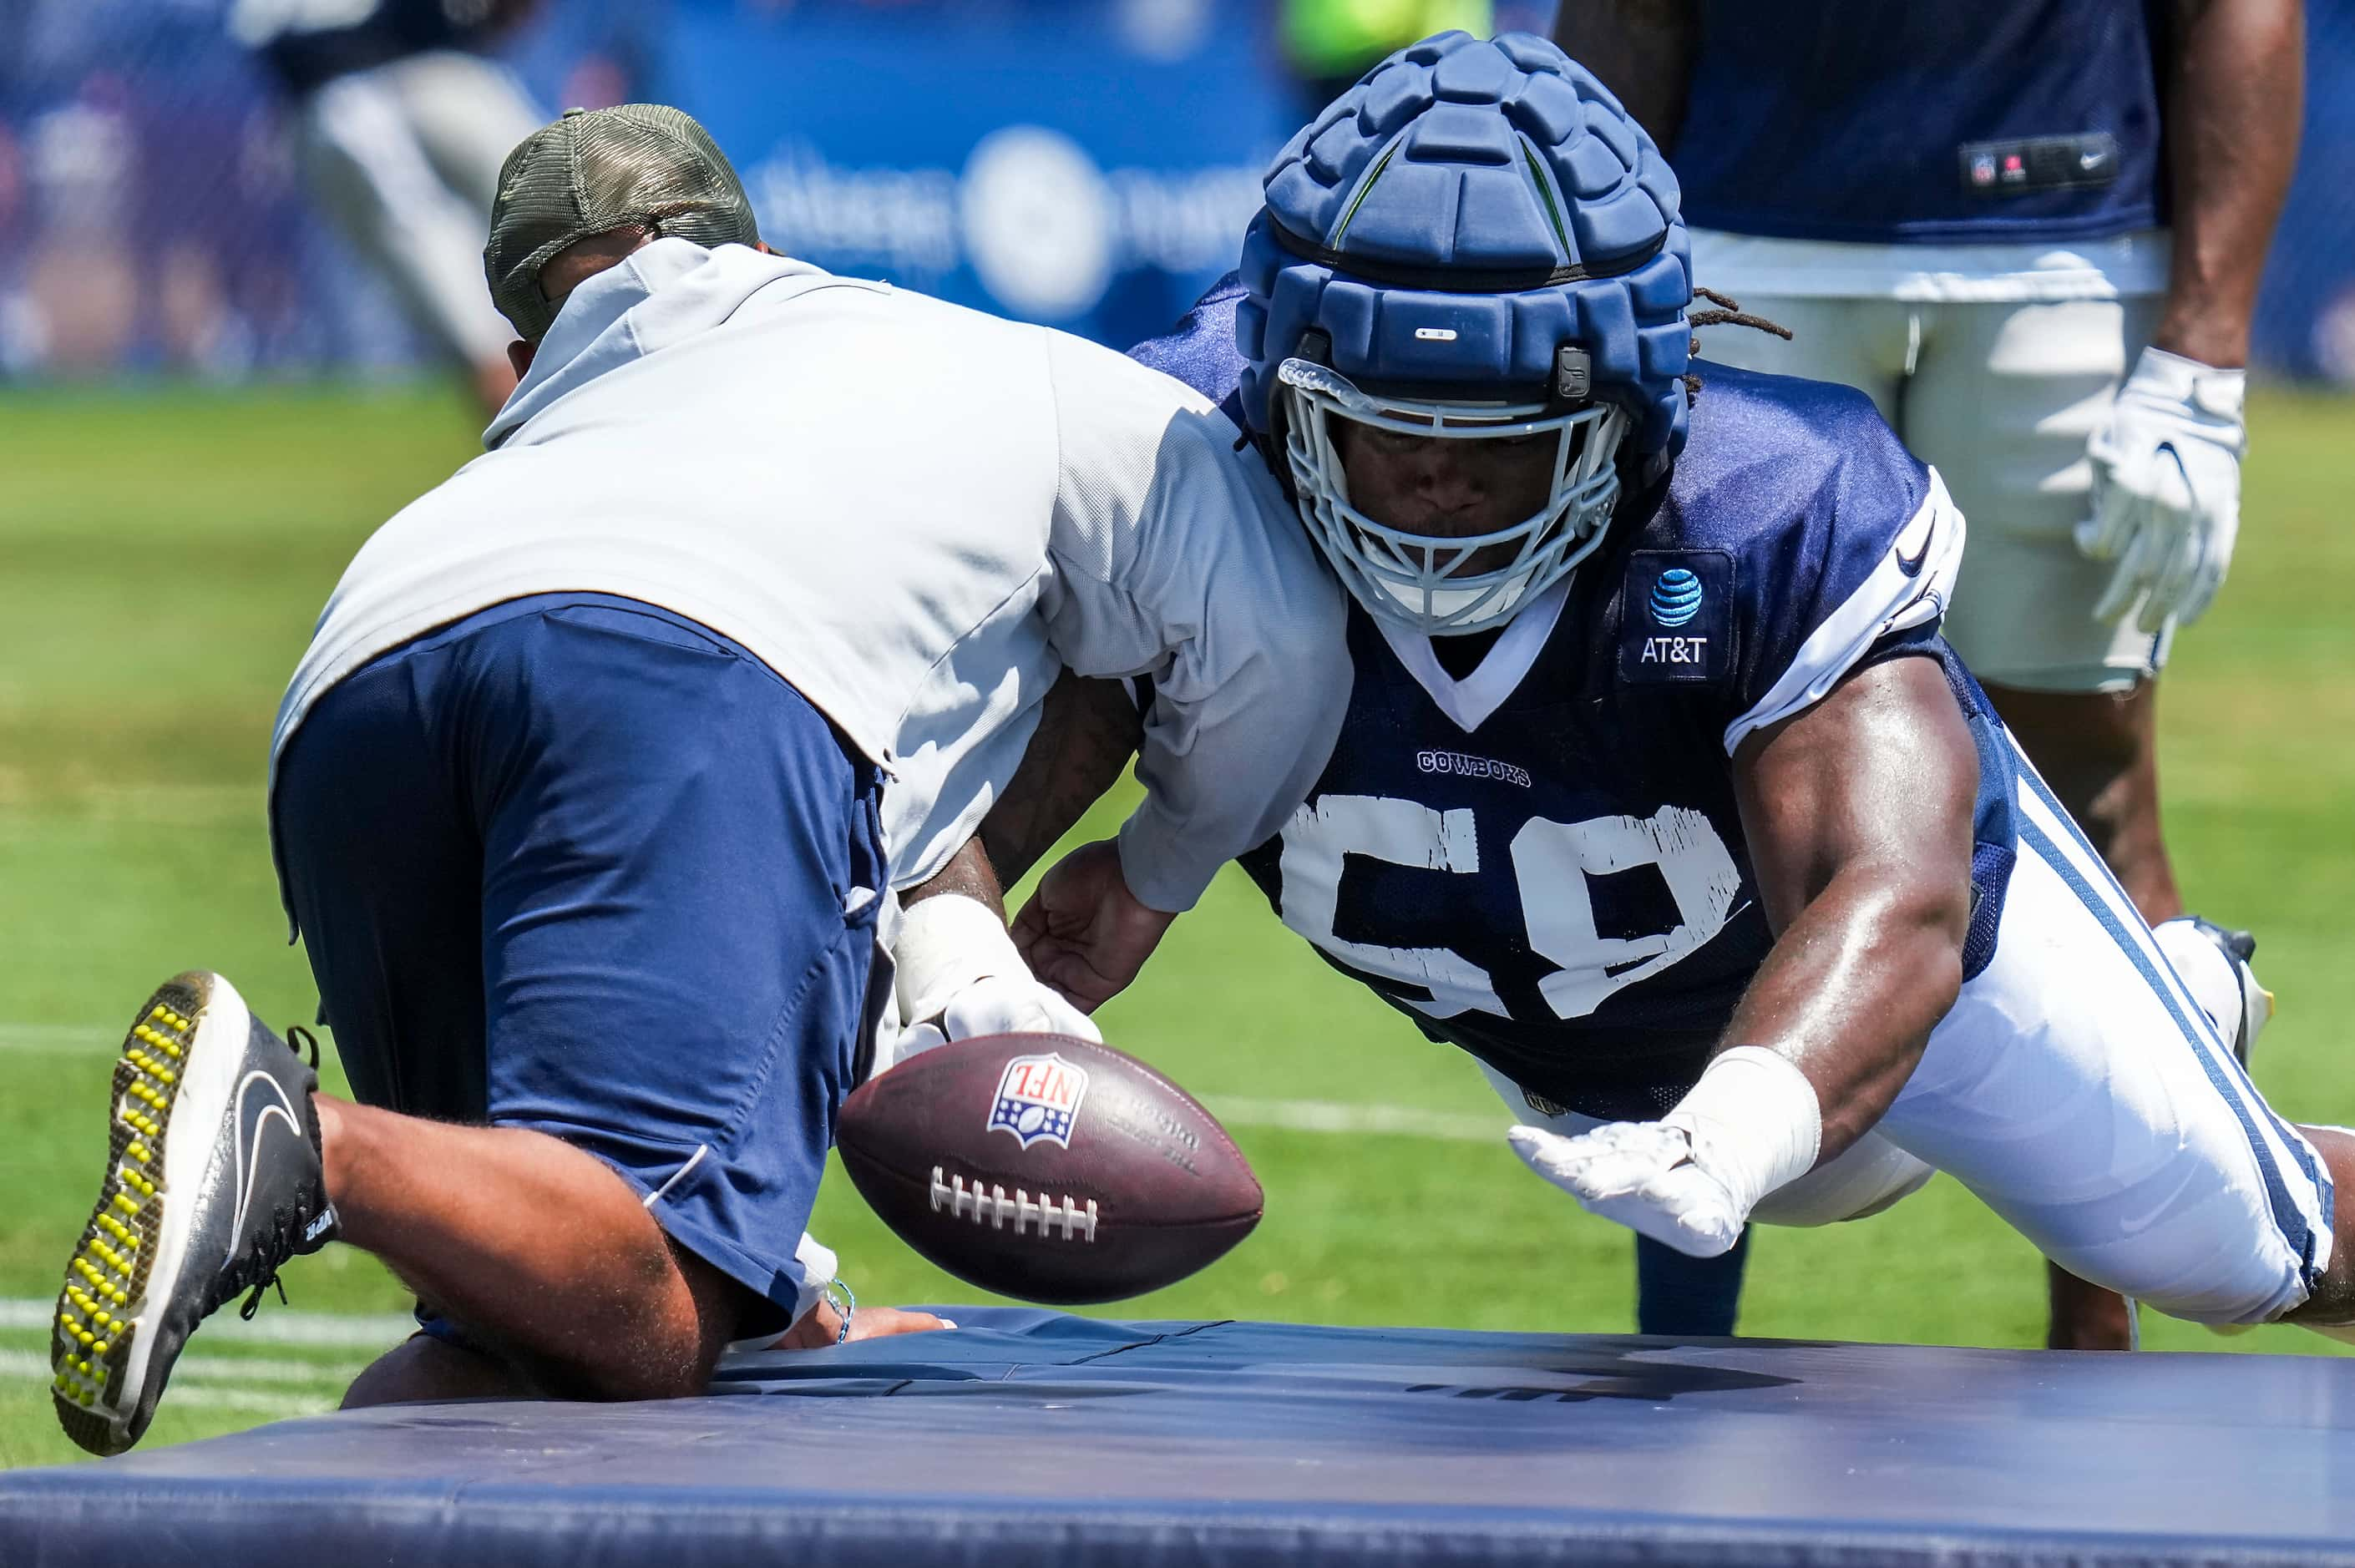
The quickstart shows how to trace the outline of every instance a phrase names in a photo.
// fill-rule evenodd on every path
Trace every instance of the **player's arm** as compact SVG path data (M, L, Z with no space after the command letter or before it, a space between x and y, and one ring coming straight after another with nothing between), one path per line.
M2160 324L2087 447L2093 472L2092 516L2077 532L2085 555L2117 566L2093 614L2105 622L2131 614L2141 630L2158 632L2171 616L2186 625L2202 614L2224 578L2237 538L2245 375L2251 319L2273 231L2290 182L2301 122L2304 43L2301 0L2177 0L2164 95L2172 215L2170 280Z
M2153 340L2157 347L2209 366L2232 367L2247 364L2250 323L2271 240L2293 174L2302 120L2304 37L2302 0L2177 0L2169 79L2163 84L2172 205L2171 267L2164 315Z
M1847 1149L1888 1109L1958 991L1969 910L1977 751L1941 668L1929 658L1898 657L1848 676L1820 702L1744 739L1733 758L1734 780L1756 881L1776 940L1731 1021L1720 1051L1693 1089L1659 1122L1612 1124L1574 1139L1524 1127L1508 1136L1528 1163L1591 1209L1689 1253L1709 1256L1731 1246L1761 1198Z
M1928 657L1898 657L1849 676L1819 704L1746 738L1733 757L1734 779L1752 863L1775 943L1729 1023L1725 1044L1761 1046L1796 1065L1821 1107L1818 1160L1837 1157L1885 1113L1958 992L1969 908L1977 759L1974 743L1940 664Z
M1651 135L1665 155L1670 155L1685 113L1699 21L1691 0L1564 0L1559 12L1553 38L1565 53L1593 72Z
M1044 699L1039 723L1015 775L982 822L977 833L996 876L1006 885L1018 882L1125 772L1142 740L1143 718L1134 692L1126 681L1081 676L1066 669Z

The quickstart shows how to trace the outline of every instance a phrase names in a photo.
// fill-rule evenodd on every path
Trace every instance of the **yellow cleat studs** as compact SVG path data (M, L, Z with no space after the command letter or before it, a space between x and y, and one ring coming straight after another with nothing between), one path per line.
M109 1342L104 1340L98 1340L91 1347L93 1356L103 1356L109 1351Z

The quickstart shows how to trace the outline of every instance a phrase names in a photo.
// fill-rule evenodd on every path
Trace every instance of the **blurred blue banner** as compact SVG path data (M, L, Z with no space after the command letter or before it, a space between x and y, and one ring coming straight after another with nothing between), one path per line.
M958 301L1124 343L1163 330L1211 278L1231 266L1243 228L1258 203L1258 174L1297 121L1256 0L1151 0L1145 4L900 5L880 14L853 6L799 5L768 13L720 0L679 0L669 41L668 81L739 163L770 244L843 270L879 275Z

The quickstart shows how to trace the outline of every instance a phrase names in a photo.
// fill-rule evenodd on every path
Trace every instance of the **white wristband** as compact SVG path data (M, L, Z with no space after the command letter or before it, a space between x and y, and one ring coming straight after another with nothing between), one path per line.
M1740 1045L1713 1058L1696 1085L1662 1120L1686 1131L1693 1143L1695 1161L1726 1184L1744 1214L1768 1194L1812 1170L1820 1148L1821 1109L1815 1087L1793 1062L1765 1048Z
M794 1255L804 1268L804 1277L793 1319L796 1324L825 1298L827 1289L837 1277L838 1264L837 1255L805 1231Z
M997 976L1029 976L1001 916L977 900L963 895L939 894L907 906L891 953L896 968L895 991L900 1022L907 1026L936 1019L956 993L979 980Z

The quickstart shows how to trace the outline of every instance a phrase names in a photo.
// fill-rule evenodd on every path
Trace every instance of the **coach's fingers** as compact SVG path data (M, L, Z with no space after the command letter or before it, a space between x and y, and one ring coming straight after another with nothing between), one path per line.
M855 1309L851 1316L847 1340L852 1341L911 1333L951 1330L957 1328L954 1321L928 1312L884 1307L862 1307Z

